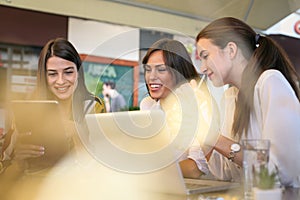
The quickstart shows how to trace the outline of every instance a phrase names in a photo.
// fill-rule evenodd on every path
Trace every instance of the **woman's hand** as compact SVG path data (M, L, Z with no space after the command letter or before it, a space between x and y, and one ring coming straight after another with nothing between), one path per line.
M27 160L31 158L36 158L44 155L45 151L45 149L43 146L39 145L30 144L22 143L22 137L25 137L30 135L32 133L19 133L18 136L13 155L12 162L18 164L20 168L20 170L25 170L27 167Z
M42 146L35 145L31 144L18 144L15 149L14 154L13 160L24 160L26 159L39 157L43 155L44 155L45 151L44 147Z

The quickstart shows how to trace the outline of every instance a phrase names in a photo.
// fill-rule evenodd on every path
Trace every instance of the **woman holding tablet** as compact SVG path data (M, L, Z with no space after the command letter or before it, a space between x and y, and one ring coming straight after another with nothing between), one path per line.
M56 116L61 118L65 127L66 133L69 139L69 144L70 150L75 146L80 143L79 137L76 133L76 128L84 122L84 115L88 113L100 113L105 112L105 108L103 100L95 96L88 91L84 82L84 77L81 60L79 54L71 43L65 39L61 38L56 38L48 42L41 51L38 65L36 90L31 99L38 100L54 100L58 102L60 110L60 116ZM2 161L4 161L6 166L1 165L2 167L2 172L1 183L6 175L12 181L12 175L17 178L27 169L28 165L27 161L31 158L41 157L45 154L45 149L43 145L21 144L17 144L18 135L23 138L23 132L21 136L12 128L7 135L2 154ZM12 169L13 173L9 173Z

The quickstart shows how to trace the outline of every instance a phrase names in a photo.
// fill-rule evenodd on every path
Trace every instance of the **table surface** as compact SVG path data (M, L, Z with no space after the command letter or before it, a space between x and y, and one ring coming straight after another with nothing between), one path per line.
M158 199L166 200L170 199L175 200L243 200L243 192L242 188L234 188L236 189L231 189L226 191L216 192L207 193L201 194L188 195L184 196L185 195L179 196L181 195L158 195ZM300 188L287 188L283 190L283 193L282 200L299 200L300 198Z
M77 200L85 199L94 200L102 199L131 200L243 200L243 189L242 184L237 188L224 191L190 195L183 195L167 194L148 192L146 193L138 189L139 188L150 181L149 177L145 177L145 179L141 179L136 175L120 172L104 166L97 161L88 157L79 157L75 160L72 153L72 156L68 157L53 169L44 173L36 173L23 177L20 181L20 183L16 183L8 194L9 197L11 195L16 198L8 198L11 200L27 199L34 200L54 200L64 200L68 199ZM287 188L283 190L283 196L282 200L300 200L300 188ZM156 184L162 183L164 178L159 174L152 180L156 180Z

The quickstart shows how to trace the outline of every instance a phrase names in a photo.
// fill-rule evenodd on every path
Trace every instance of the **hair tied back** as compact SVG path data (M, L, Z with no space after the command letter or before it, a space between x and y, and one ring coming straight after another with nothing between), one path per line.
M258 42L260 38L260 34L256 34L255 39L255 43L256 47L259 47L259 43Z

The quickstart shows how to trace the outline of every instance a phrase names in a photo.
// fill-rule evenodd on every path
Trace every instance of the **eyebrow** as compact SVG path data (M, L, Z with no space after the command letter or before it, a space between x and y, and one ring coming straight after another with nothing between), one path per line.
M144 66L145 66L152 67L150 66L156 67L160 67L166 65L164 63L162 64L158 64L154 65L144 64Z
M63 71L66 71L70 69L75 69L75 67L73 66L69 66L71 67L64 68ZM49 69L46 71L58 71L54 69L53 69Z
M66 68L63 70L76 69L76 67L75 66L71 66Z

